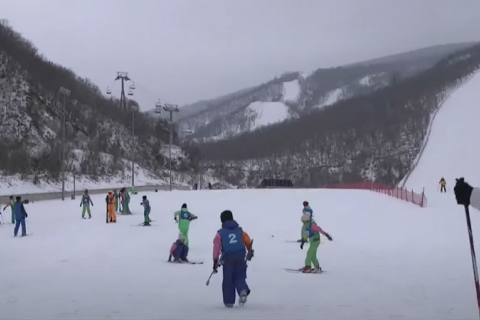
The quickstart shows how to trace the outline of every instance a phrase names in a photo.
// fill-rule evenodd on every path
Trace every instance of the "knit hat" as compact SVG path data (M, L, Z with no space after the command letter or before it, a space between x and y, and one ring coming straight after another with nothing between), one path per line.
M147 198L147 196L145 195L141 198L144 200L148 199Z
M220 218L222 223L226 222L227 221L232 221L233 219L233 215L231 211L230 210L226 210L222 212Z
M310 214L308 213L304 213L301 217L301 221L304 222L310 221L311 219Z
M183 206L180 208L185 209L187 208L187 204L185 203L181 205Z
M309 205L308 201L304 201L303 204L304 207Z

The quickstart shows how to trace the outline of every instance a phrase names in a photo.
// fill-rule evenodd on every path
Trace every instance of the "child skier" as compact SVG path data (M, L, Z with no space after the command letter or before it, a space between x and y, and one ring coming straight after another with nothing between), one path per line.
M222 227L217 233L213 241L213 272L217 273L219 267L223 265L223 279L222 283L223 301L226 307L232 308L235 303L236 291L239 296L239 303L242 305L246 303L247 297L251 292L246 282L247 274L247 265L246 261L250 261L253 257L254 253L249 235L245 232L242 229L234 219L231 211L227 210L222 212L220 218L222 223ZM222 255L220 258L220 252Z
M9 202L3 209L4 212L6 208L10 206L11 210L11 220L12 224L15 224L14 206L15 201L13 196L10 196L9 198Z
M172 257L175 258L173 262L178 263L189 262L187 258L189 250L189 249L183 236L180 232L178 238L172 245L168 261L171 262Z
M93 207L93 203L88 193L88 190L85 190L84 195L83 195L80 203L80 207L84 206L83 207L82 214L82 218L85 219L85 214L87 211L90 220L91 218L91 216L90 203Z
M27 236L26 231L26 219L28 215L21 200L21 196L17 196L13 206L13 210L15 215L15 221L14 236L17 236L20 226L22 227L22 237Z
M309 213L305 212L301 219L303 223L302 234L302 241L300 247L302 250L305 243L309 240L309 247L305 261L305 266L299 270L304 273L321 273L322 271L317 258L317 251L320 244L320 234L323 234L330 241L332 241L332 237L318 226ZM314 269L311 268L313 263Z
M187 208L187 204L184 203L181 208L181 210L174 213L174 220L178 223L178 227L180 232L185 240L186 245L188 246L189 244L188 233L189 231L190 221L197 219L197 216L189 212Z
M302 215L305 215L303 214L307 213L309 214L311 219L313 219L313 211L309 205L309 203L308 201L304 201L303 204ZM296 242L302 242L303 234L303 225L302 223L301 234L301 238ZM308 241L309 240L305 241L308 242Z
M130 196L126 188L121 189L123 190L122 195L123 199L122 204L123 211L121 212L124 214L131 214L131 212L129 208L130 198Z
M109 191L106 197L107 212L108 220L109 223L116 223L116 215L114 209L114 199L113 192L111 191Z
M439 183L440 185L440 191L441 193L445 192L446 194L446 180L442 177Z
M149 216L151 209L149 202L149 200L147 200L147 196L144 195L142 198L142 202L141 205L143 205L144 209L144 226L150 226L150 224L151 220L150 220Z

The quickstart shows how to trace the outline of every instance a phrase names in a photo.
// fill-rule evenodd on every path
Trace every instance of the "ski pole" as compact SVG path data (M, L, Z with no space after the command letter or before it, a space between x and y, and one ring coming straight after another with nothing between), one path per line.
M212 270L212 272L207 280L206 285L207 286L208 286L213 275L219 271L216 270ZM221 259L220 259L217 266L217 269L221 267L223 263Z
M476 287L477 302L479 314L479 319L480 317L480 288L478 270L475 251L474 244L471 222L469 210L469 206L465 204L465 210L467 225L469 236L470 247L472 262L472 266L474 275L475 289Z

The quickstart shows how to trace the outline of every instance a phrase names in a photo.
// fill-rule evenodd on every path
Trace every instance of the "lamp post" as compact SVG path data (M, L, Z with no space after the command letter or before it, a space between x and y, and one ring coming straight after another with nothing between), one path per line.
M64 201L65 195L65 156L66 134L66 107L65 109L66 103L66 97L70 95L71 91L63 87L60 87L59 91L59 95L62 94L63 96L63 112L62 133L62 164L61 168L62 174L62 201Z

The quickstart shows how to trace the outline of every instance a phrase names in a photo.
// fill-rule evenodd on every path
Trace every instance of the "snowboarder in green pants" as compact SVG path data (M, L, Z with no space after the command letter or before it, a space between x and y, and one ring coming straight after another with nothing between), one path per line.
M13 196L10 196L9 201L9 202L3 209L4 212L6 208L10 206L11 210L11 220L12 224L15 224L14 206L15 201Z
M185 240L185 243L188 247L189 243L188 234L190 223L190 221L197 219L197 216L196 216L188 211L187 206L185 203L182 206L181 210L174 213L174 220L178 223L178 227L180 232Z
M322 271L317 258L317 251L320 244L320 234L323 234L329 241L333 241L332 240L331 236L320 227L316 223L312 218L307 211L301 218L302 223L303 221L302 236L302 241L300 247L302 250L305 243L309 240L309 247L305 261L305 266L299 270L304 273L321 273ZM312 263L314 267L312 270Z
M87 211L90 220L92 216L91 215L90 205L94 206L93 205L93 203L89 195L88 190L85 190L84 195L83 195L80 203L80 207L84 206L83 207L82 214L82 218L85 219L85 214Z

